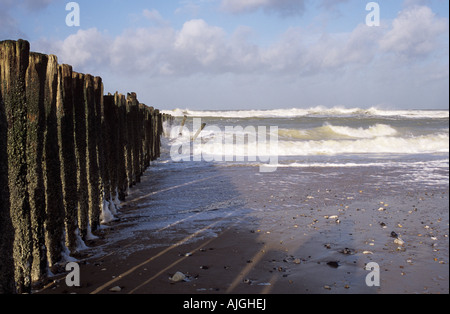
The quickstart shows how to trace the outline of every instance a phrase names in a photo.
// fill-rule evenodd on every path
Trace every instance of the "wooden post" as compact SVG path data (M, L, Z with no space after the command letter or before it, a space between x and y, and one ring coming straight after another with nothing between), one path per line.
M85 101L87 136L87 171L89 202L89 225L91 230L96 231L100 223L100 197L99 188L100 184L97 150L97 128L95 96L94 78L88 74L85 77Z
M46 199L46 218L45 223L46 245L48 252L49 266L52 267L61 260L64 241L64 209L59 155L58 138L57 117L56 110L58 78L58 66L56 56L50 55L48 60L46 77L45 96L44 102L45 108L46 129L44 137L44 158L45 162L43 168Z
M186 119L187 121L187 117L185 114L181 124L179 132L179 136L182 136L182 131L185 125Z
M67 65L60 65L58 68L58 86L57 107L58 129L58 141L60 150L61 172L63 195L65 214L65 224L66 244L71 252L76 252L77 248L77 240L78 218L77 205L78 201L77 194L77 175L75 150L74 127L74 108L73 97L72 74L72 67Z
M3 99L7 121L7 138L8 172L10 204L10 213L13 226L15 230L13 255L15 266L15 276L16 288L19 293L26 293L31 291L32 238L31 233L31 222L27 183L27 161L26 150L27 128L26 87L25 83L26 71L29 61L29 43L24 41L3 41L1 47L2 63L1 83Z
M85 93L85 75L73 72L72 74L73 82L74 110L74 125L75 147L75 151L77 166L77 196L78 218L78 224L80 232L82 238L85 239L88 233L89 219L89 196L87 174L87 127Z
M13 257L14 243L14 230L11 218L10 209L10 198L8 176L8 151L7 142L8 136L8 122L6 114L6 109L5 98L9 98L6 94L8 91L6 78L6 71L9 71L10 66L8 60L10 51L5 47L11 43L0 42L0 252L2 252L0 255L0 294L10 294L15 292L14 273L14 269L15 265Z
M206 123L203 123L200 128L191 140L192 142L195 141L201 132L206 126Z
M128 184L127 177L126 155L127 153L126 147L127 135L126 104L125 96L116 92L115 97L115 105L118 117L118 156L117 168L118 172L118 195L120 201L124 201L127 191Z
M31 218L33 256L31 268L31 276L33 282L41 280L47 276L47 252L45 244L45 234L44 230L45 214L45 191L43 171L44 135L46 128L44 98L45 94L46 74L48 59L46 55L34 53L30 53L29 64L26 76L26 89L28 125L27 132L27 176Z
M114 108L114 96L110 95L103 96L104 118L102 122L103 146L105 159L104 158L105 168L105 179L107 179L104 183L104 191L106 199L110 202L110 197L113 191L116 187L114 182L116 177L115 172L115 167L113 166L116 162L116 151L115 147L116 143L116 134L115 130L117 130L115 121Z
M102 78L75 73L69 65L58 65L56 56L30 53L28 41L0 41L0 293L30 293L32 281L41 280L48 274L48 265L53 272L58 272L65 245L74 253L78 247L78 229L84 240L99 227L101 203L103 199L113 202L112 196L124 201L128 187L136 183L149 164L160 155L160 137L167 117L158 111L139 103L135 93L128 94L128 98L120 94L104 96Z

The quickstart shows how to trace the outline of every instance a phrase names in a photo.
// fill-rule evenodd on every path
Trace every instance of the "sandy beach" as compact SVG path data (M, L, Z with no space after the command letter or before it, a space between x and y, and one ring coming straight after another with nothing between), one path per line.
M128 199L117 216L118 220L102 228L97 239L88 243L91 248L81 251L78 262L81 269L81 287L67 287L64 274L55 276L47 286L36 293L45 294L233 294L377 294L448 293L449 267L448 233L449 229L448 186L407 185L395 184L395 172L379 174L371 167L347 168L280 168L274 173L260 174L255 167L182 164L167 171L164 163L158 163L146 172L140 184L131 190ZM380 286L367 287L366 278L369 273L364 267L373 261L380 266ZM170 280L178 271L184 275L184 280L176 282Z

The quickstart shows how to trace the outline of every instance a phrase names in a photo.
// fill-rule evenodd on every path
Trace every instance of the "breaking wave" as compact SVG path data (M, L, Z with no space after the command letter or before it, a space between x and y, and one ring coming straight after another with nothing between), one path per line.
M309 116L314 117L344 117L359 116L363 117L408 118L433 118L440 119L449 118L449 110L386 110L375 108L366 109L356 108L352 108L348 109L339 107L329 108L319 106L307 109L292 108L292 109L258 110L246 110L224 111L200 111L185 109L166 110L162 112L178 117L186 115L192 117L234 118L238 119L255 118L288 118L305 117Z

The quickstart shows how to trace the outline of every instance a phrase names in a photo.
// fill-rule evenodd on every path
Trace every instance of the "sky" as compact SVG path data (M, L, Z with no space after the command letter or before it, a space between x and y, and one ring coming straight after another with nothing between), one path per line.
M73 21L74 10L65 6L71 1L59 0L0 0L0 40L21 38L30 41L32 51L58 55L58 62L72 65L74 71L103 77L104 92L136 92L141 103L161 109L226 110L328 107L398 109L449 109L449 0L384 0L374 1L379 7L379 25L371 26L366 24L367 16L374 16L378 11L367 10L368 1L354 0L178 0L155 1L151 0L78 0L80 26L66 24L67 15Z

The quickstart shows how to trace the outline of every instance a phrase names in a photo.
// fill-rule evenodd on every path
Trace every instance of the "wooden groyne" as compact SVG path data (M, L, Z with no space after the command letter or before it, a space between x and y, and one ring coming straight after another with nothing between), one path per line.
M126 197L128 188L139 182L141 176L150 163L160 156L160 140L163 130L163 122L174 118L162 114L156 109L140 104L135 93L104 95L102 78L74 72L70 65L59 65L56 56L31 52L28 41L0 41L0 293L30 293L32 283L43 279L69 254L76 253L81 244L97 230L102 222L108 222Z

